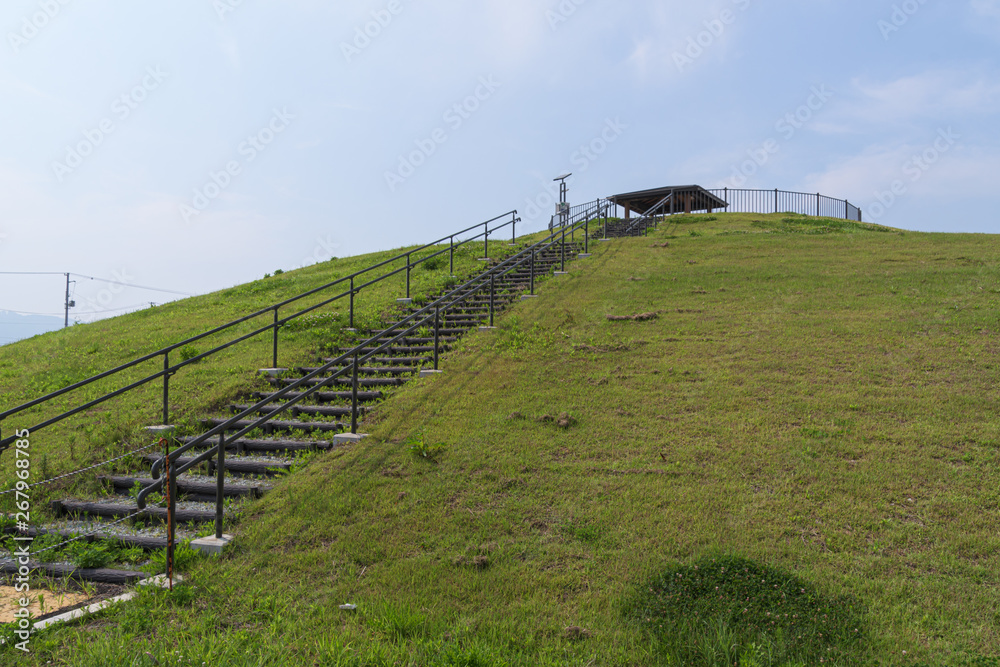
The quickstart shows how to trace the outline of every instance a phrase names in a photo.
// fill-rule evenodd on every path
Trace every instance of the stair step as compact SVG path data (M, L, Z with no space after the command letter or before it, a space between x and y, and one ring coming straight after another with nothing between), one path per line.
M86 537L80 538L80 541L93 542L108 542L125 548L138 547L150 551L166 548L167 544L167 537L157 537L123 534L98 532L90 533L94 526L99 525L96 521L91 526ZM27 532L20 532L13 526L4 531L5 534L38 537L44 535L53 535L61 538L70 539L77 538L81 531L77 530L36 528L29 528ZM176 537L175 544L181 544L183 539ZM114 527L120 529L120 524Z
M284 420L272 420L261 426L265 433L272 433L276 431L288 431L299 430L307 433L318 432L328 432L337 433L342 432L344 428L343 424L332 422L307 422ZM242 430L253 425L258 420L239 420L229 427L230 431ZM214 428L225 424L230 419L222 418L208 418L202 420L202 423Z
M284 414L290 414L293 418L299 415L334 417L350 417L352 414L352 407L336 406L304 405L295 405L287 410ZM250 408L250 405L233 404L229 406L231 411L235 414L241 413ZM366 406L359 406L358 410L360 414L370 411L372 407ZM257 412L262 416L271 412L269 408L263 408Z
M421 356L417 357L374 357L369 360L374 363L401 366L418 366L427 363L433 363L433 357L429 356ZM381 392L359 392L359 401L363 394L378 394L373 398L367 398L364 400L380 400L383 396ZM333 392L336 394L343 394L342 398L351 399L351 392ZM335 358L325 358L321 360L324 364L333 362ZM320 392L320 394L327 394L330 392ZM349 365L349 361L344 365ZM289 397L293 396L290 393Z
M402 377L395 378L359 378L359 387L383 387L400 386L412 378ZM268 382L275 386L286 387L301 381L301 379L291 378L269 378ZM341 377L328 383L332 385L351 386L352 382L352 377ZM303 384L308 385L316 385L325 381L325 378L314 378L303 382Z
M58 516L72 515L77 516L95 516L120 519L138 512L138 506L134 503L101 503L84 501L62 500L52 501L51 506ZM179 523L186 523L192 521L198 523L215 522L215 511L192 509L183 509L179 507L175 509L175 521ZM147 507L135 519L152 519L163 522L167 519L168 508L152 507Z
M226 471L231 473L255 475L270 476L290 471L292 462L277 462L250 460L227 456L225 462ZM144 458L151 465L159 459L161 455L150 455ZM181 457L176 461L181 465L191 461L196 457ZM214 471L216 464L214 459L208 462L210 474Z
M369 367L359 366L358 373L370 376L377 375L390 375L394 376L414 374L416 371L415 367ZM319 367L300 367L295 370L303 375L307 375L317 371ZM349 366L350 364L345 362L344 366Z
M137 482L143 487L152 485L154 480L147 478L139 478L120 476L98 476L98 480L114 489L115 491L128 493L134 487ZM188 495L194 495L215 498L217 489L214 482L197 482L178 477L177 486L179 492ZM253 485L239 484L225 484L223 493L224 497L240 497L259 498L272 487L257 484Z
M96 569L77 568L76 566L50 563L29 562L27 567L33 572L43 572L46 576L56 579L72 579L78 581L85 581L121 585L131 584L148 577L146 573L124 570L117 570L104 568ZM18 562L5 562L0 564L0 573L7 574L18 574L19 566Z
M320 403L334 403L340 401L348 401L352 400L352 391L339 391L335 392L323 391L318 391L307 396L311 400ZM380 391L358 391L358 398L359 402L371 402L378 401L384 398L384 393ZM271 399L277 393L253 392L252 396L256 401ZM304 392L290 392L284 395L284 399L291 400L304 396ZM323 361L328 364L332 359Z
M257 439L241 439L236 441L227 442L226 452L243 450L247 452L258 452L262 453L273 452L292 452L322 450L330 450L334 443L327 441L290 440L276 439L261 440ZM187 444L196 440L196 437L183 437L178 440L183 444ZM205 441L205 449L210 449L213 441ZM217 444L217 439L213 439Z

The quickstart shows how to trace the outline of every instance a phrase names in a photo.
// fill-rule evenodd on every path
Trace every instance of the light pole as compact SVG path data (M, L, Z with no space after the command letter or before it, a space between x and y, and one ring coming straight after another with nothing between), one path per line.
M568 188L566 181L573 173L567 173L552 180L560 183L560 198L557 207L557 215L559 215L560 225L564 227L567 224L569 216L569 207L567 199Z

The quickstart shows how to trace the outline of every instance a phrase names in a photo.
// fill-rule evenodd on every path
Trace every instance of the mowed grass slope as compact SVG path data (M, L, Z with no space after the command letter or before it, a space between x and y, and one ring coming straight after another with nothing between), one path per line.
M793 573L821 594L857 600L864 646L835 664L966 664L967 656L995 657L1000 643L999 432L996 414L1000 238L877 231L786 216L721 215L663 227L648 238L612 240L504 316L498 330L469 336L446 360L444 376L409 384L383 407L369 440L316 459L252 508L233 553L197 566L182 594L145 593L137 604L37 637L28 664L101 665L201 664L220 665L669 665L666 655L628 611L649 580L677 565L734 555ZM648 321L608 321L607 315L658 314Z
M210 294L181 300L159 307L43 335L0 347L0 409L10 409L187 339L342 278L406 252L405 248L323 262ZM33 479L37 481L119 455L149 443L141 427L162 423L162 379L151 383L72 418L32 434ZM170 383L171 423L195 427L198 419L219 413L233 400L255 387L255 370L272 366L272 333L266 332L178 371ZM351 339L342 329L348 326L349 300L346 296L284 326L279 336L279 364L313 365L321 348ZM3 421L4 437L163 370L163 357L159 357ZM355 325L361 330L377 326L396 310L395 299L405 296L405 272L359 291L355 304ZM272 324L270 313L172 352L171 365ZM411 271L411 290L414 297L438 291L449 281L448 254L431 266L421 265ZM475 242L455 250L456 275L467 276L482 269L483 242ZM348 281L280 309L282 319L350 290ZM357 278L356 287L406 266L403 259ZM14 465L1 464L0 489L16 481ZM499 258L511 252L506 240L490 242L490 255ZM412 255L413 262L437 252L437 247ZM41 509L41 498L36 498L36 509ZM41 491L61 492L49 487Z

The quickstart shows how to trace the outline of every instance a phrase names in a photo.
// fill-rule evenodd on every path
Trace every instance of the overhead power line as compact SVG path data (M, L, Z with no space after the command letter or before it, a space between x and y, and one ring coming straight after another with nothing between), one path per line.
M90 280L98 281L110 284L157 292L190 297L195 295L178 291L126 283L119 281L95 277L87 275L69 272L69 275ZM0 275L51 275L66 276L67 272L12 272L2 271Z

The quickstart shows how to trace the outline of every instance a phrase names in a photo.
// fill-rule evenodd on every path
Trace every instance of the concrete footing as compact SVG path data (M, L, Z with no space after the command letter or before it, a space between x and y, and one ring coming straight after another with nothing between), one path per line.
M225 550L234 540L233 535L224 534L221 539L214 536L200 538L192 541L190 545L194 550L211 555L221 555Z
M147 426L144 430L155 438L170 438L176 433L176 426L172 425L157 425L155 426Z
M489 331L497 329L495 328L497 327L485 326L481 326L477 328L480 331Z
M350 444L354 444L358 443L365 438L369 437L368 434L340 433L334 436L333 441L334 445Z
M578 260L579 259L584 259L589 258L593 255L589 253L582 253L577 255Z
M443 374L443 371L430 369L422 369L419 373L418 377L421 378L434 377Z
M556 271L555 273L554 271L554 276L558 276L569 275L569 272L563 271Z
M289 371L289 369L285 368L268 368L264 369L259 369L258 373L261 375L266 375L271 377L276 378Z
M412 298L400 298L395 301L400 304L407 305L412 304L413 300Z
M521 295L521 300L527 300L531 299L538 298L538 295Z

